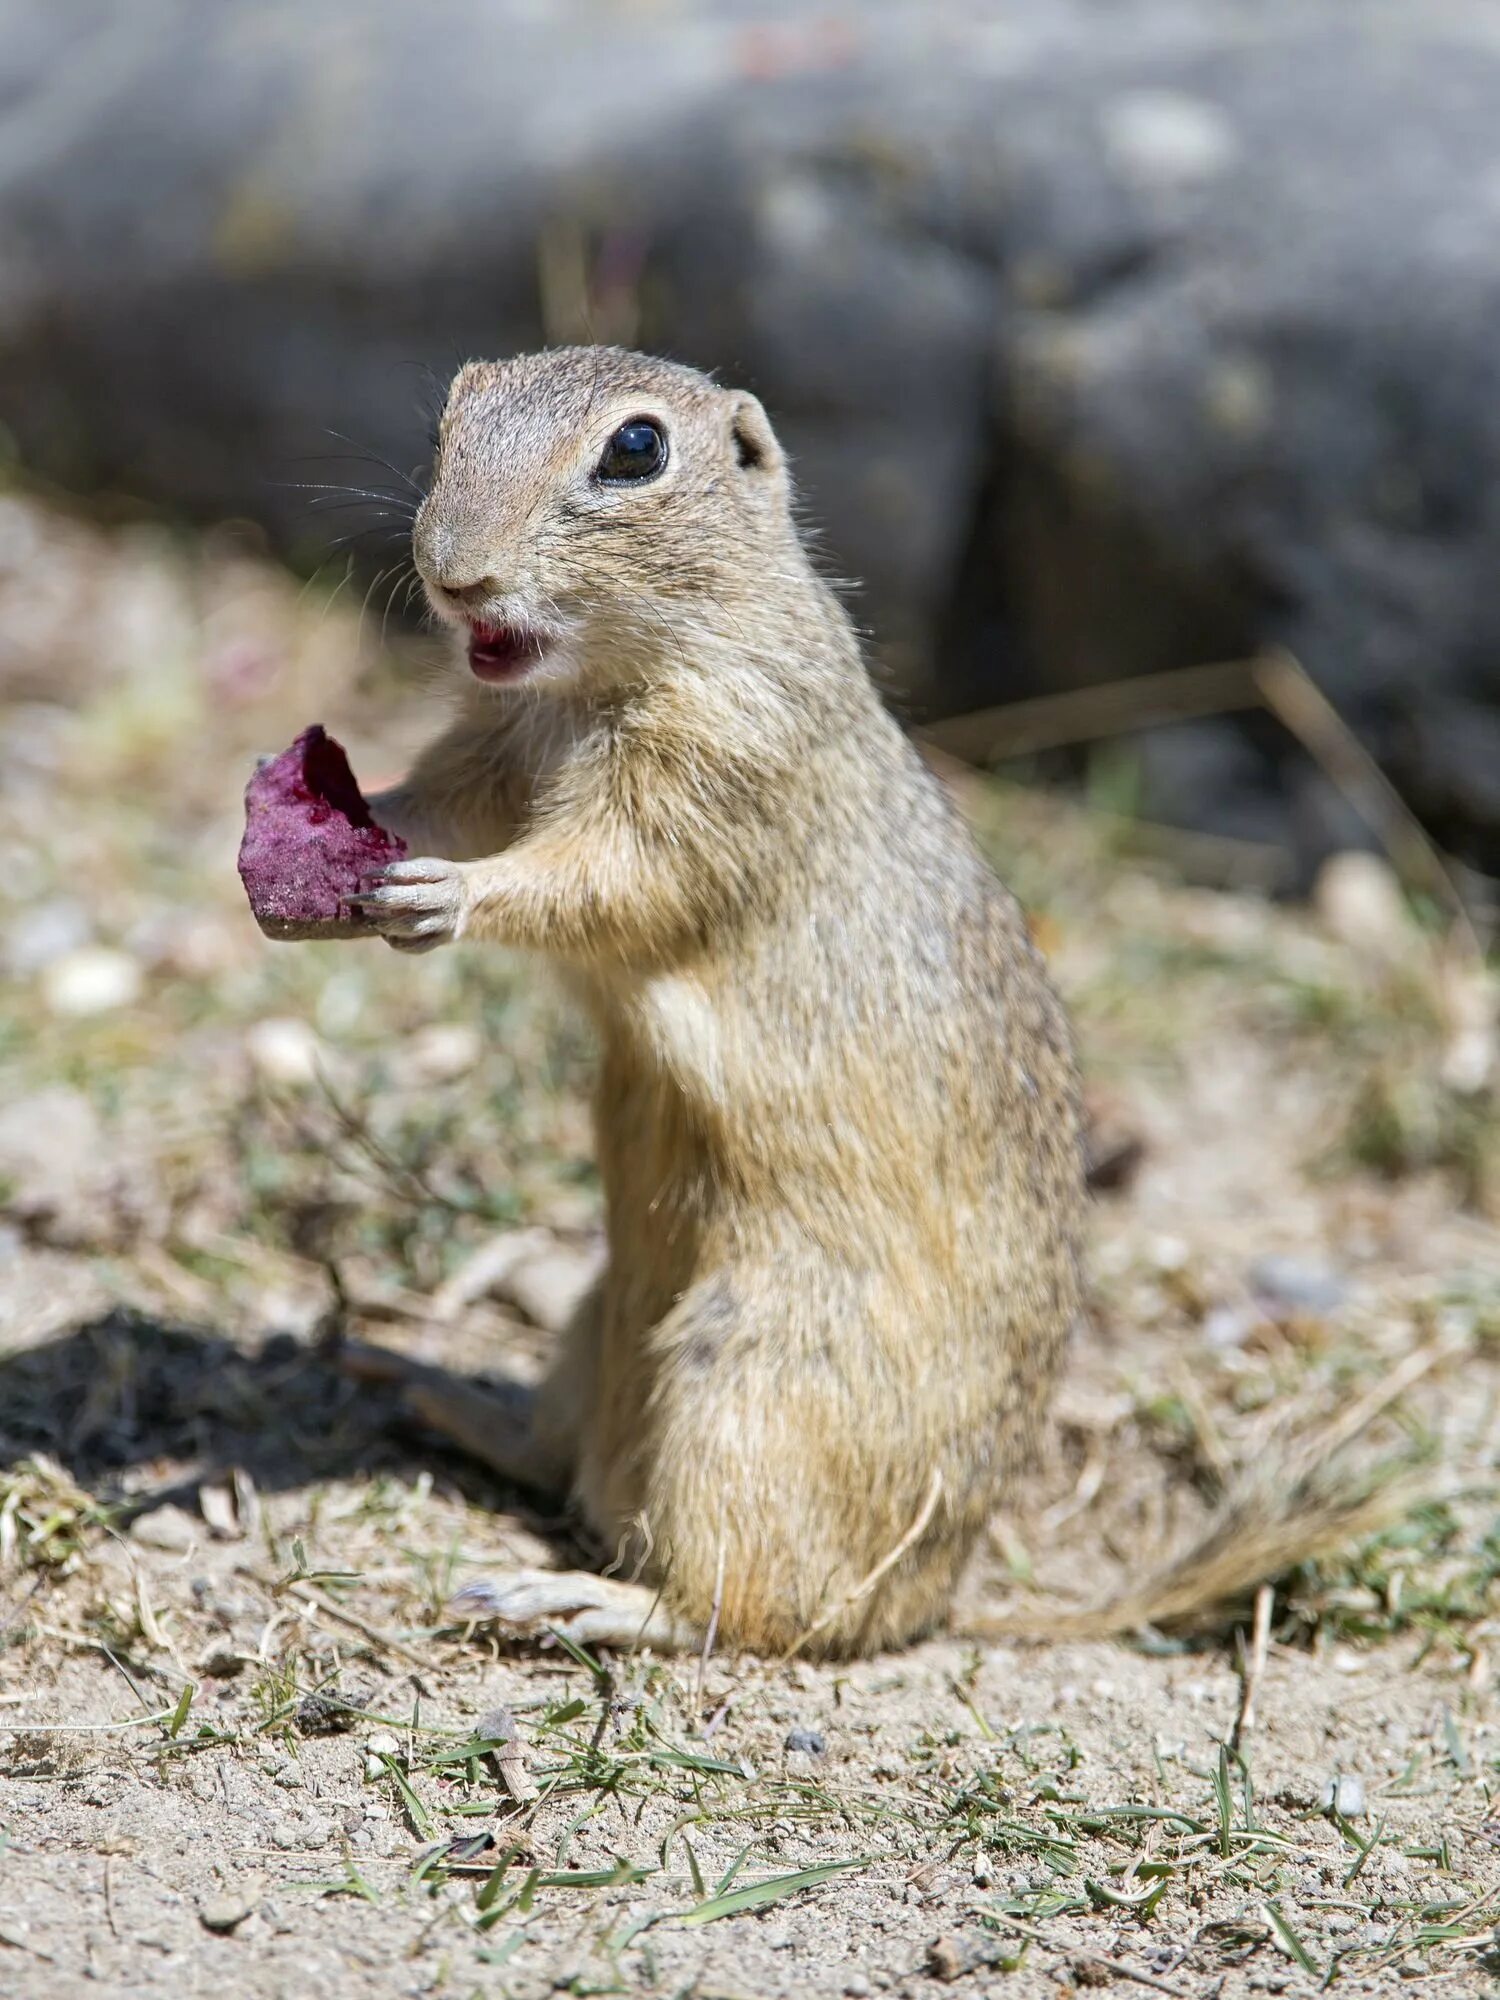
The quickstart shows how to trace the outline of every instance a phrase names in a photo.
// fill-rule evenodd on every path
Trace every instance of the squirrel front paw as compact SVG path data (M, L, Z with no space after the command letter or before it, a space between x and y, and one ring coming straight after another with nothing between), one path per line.
M464 935L471 904L467 864L427 857L398 861L365 878L360 892L347 900L392 947L409 952L424 952L456 941Z

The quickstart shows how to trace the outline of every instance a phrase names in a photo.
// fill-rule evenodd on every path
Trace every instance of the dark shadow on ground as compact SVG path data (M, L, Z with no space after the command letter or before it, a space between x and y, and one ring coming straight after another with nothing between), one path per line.
M200 1482L239 1467L265 1492L288 1491L330 1478L442 1471L474 1504L522 1516L546 1533L557 1525L552 1513L534 1514L535 1501L484 1472L410 1417L397 1385L353 1380L338 1366L336 1347L277 1333L249 1351L209 1328L168 1322L118 1309L32 1348L0 1358L0 1470L40 1451L55 1460L82 1486L106 1502L120 1502L126 1521L169 1500L192 1507ZM453 1388L481 1387L456 1374L448 1378Z

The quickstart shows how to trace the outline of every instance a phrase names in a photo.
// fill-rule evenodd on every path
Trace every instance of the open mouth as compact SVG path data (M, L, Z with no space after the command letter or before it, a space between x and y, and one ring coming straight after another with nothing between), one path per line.
M471 670L479 680L497 684L519 680L540 663L548 647L548 635L528 626L487 624L472 627L467 656Z

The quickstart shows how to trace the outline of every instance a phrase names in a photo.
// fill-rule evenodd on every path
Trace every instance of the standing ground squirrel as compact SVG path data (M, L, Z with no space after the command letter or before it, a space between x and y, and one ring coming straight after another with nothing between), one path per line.
M435 614L457 632L464 681L453 723L371 808L419 856L387 868L358 900L390 943L416 950L463 938L536 950L561 969L595 1021L602 1050L596 1113L610 1260L525 1417L500 1398L424 1396L426 1413L508 1476L570 1491L629 1582L574 1573L523 1573L469 1599L518 1627L544 1622L586 1640L686 1645L715 1629L731 1647L849 1653L907 1641L943 1620L963 1561L1038 1430L1076 1303L1083 1179L1073 1056L1065 1020L1016 906L983 862L955 810L875 694L846 611L812 566L794 523L785 458L758 402L684 367L614 349L566 349L460 370L441 421L432 486L415 522L414 557Z

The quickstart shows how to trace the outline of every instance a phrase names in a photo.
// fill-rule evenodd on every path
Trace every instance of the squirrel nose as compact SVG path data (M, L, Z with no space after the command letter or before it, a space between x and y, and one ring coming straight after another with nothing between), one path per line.
M492 597L505 594L502 581L488 571L482 558L462 548L450 527L419 521L413 540L413 551L417 566L425 581L465 608L473 607Z
M466 609L476 609L485 602L505 594L502 584L496 577L486 575L473 582L450 581L451 571L447 574L440 572L433 578L449 599Z

